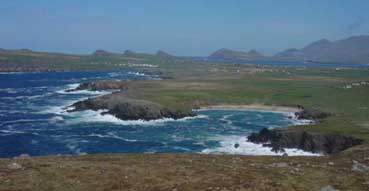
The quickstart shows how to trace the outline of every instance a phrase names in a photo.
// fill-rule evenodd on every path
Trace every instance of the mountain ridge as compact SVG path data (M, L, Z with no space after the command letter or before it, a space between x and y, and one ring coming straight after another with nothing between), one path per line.
M288 49L284 51L280 52L273 56L274 59L289 60L307 61L320 62L335 62L340 63L345 62L365 64L369 63L369 35L361 35L359 36L353 36L343 39L335 41L330 41L326 39L322 39L309 44L301 49Z

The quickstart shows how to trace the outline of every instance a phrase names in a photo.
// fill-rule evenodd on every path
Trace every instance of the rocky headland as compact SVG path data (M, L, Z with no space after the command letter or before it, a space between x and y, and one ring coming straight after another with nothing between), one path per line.
M98 81L88 82L80 84L77 88L73 89L67 90L67 92L79 91L82 90L95 91L114 90L121 91L128 90L128 81L112 80L101 80L103 81Z
M273 151L278 152L283 152L285 148L295 148L314 153L335 154L345 150L351 147L362 144L365 141L353 137L340 135L341 134L323 133L309 132L298 128L278 129L274 129L270 130L265 128L258 133L253 133L248 136L248 141L259 144L263 144L264 146L271 147ZM311 120L316 123L320 123L326 118L332 115L332 114L314 109L307 109L301 106L298 107L301 108L301 111L295 113L296 118L300 120Z
M248 140L254 143L262 144L265 146L270 147L276 152L284 151L284 148L295 148L310 152L316 153L331 154L335 154L354 146L362 144L363 140L347 136L337 134L319 133L314 133L295 128L296 129L276 129L270 130L265 128L258 133L254 133L248 136Z
M296 118L300 120L311 120L316 122L320 122L333 114L325 112L315 109L309 109L305 108L302 106L298 106L301 110L295 113Z
M92 91L115 90L110 94L77 102L70 106L74 109L68 110L68 112L72 112L88 110L98 111L99 110L104 110L103 114L109 114L114 116L122 120L153 120L167 118L178 119L186 117L196 116L196 114L190 109L187 110L183 109L182 110L169 108L156 103L150 101L131 98L127 96L128 86L128 81L110 80L106 80L104 81L96 81L83 83L76 88L67 91L73 92L71 91L87 90Z

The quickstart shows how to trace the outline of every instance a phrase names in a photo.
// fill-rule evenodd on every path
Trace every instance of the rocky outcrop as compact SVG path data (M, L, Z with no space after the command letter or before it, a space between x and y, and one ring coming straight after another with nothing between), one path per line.
M320 153L331 154L338 153L351 147L362 144L363 140L347 136L340 135L336 134L320 133L313 133L304 131L300 129L277 129L269 130L265 128L258 133L254 133L248 136L248 141L259 144L264 144L264 146L272 147L273 150L277 152L282 151L286 148L295 148L310 152L316 153Z
M297 119L302 120L300 119L312 120L316 122L319 122L330 116L331 116L331 114L326 112L324 112L314 109L306 109L301 106L299 106L303 108L302 109L300 112L296 112L295 115Z
M153 120L157 119L170 118L177 119L190 116L195 116L196 114L191 110L176 110L164 107L159 104L144 100L140 100L128 98L123 92L116 92L111 94L95 98L91 98L86 100L77 102L71 106L75 109L68 111L70 112L88 110L107 110L102 114L110 114L115 116L120 119L125 120Z
M66 91L68 92L83 90L95 91L112 90L128 90L128 83L127 81L111 80L105 80L101 81L98 81L88 82L80 84L77 88L69 90Z

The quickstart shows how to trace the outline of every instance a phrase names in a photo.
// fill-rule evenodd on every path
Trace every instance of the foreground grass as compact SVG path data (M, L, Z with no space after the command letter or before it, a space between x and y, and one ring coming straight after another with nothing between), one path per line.
M239 190L318 190L328 186L341 190L369 190L369 180L368 171L361 171L353 168L355 162L365 165L369 165L369 148L361 146L336 156L316 157L263 157L219 155L174 155L170 154L116 155L61 156L53 156L37 158L13 159L6 159L0 160L0 190L37 190L42 191L57 190L146 190ZM13 162L20 164L22 168L14 170L7 169L7 165Z

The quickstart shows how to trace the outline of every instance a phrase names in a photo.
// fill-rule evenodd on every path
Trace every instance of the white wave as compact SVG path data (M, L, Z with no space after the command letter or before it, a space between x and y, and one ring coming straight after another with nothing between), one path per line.
M18 119L20 120L5 121L1 123L0 124L2 126L11 124L24 123L31 123L40 122L44 122L48 120L45 119Z
M179 119L166 118L146 121L147 120L122 120L112 115L108 114L101 114L107 110L99 110L97 111L88 110L84 111L81 111L69 113L68 114L68 115L73 118L67 121L73 123L89 123L94 122L107 123L111 123L119 125L137 125L148 126L159 125L164 124L168 122L181 122L194 119L202 118L206 118L208 117L204 115L200 115L193 117L187 117Z
M75 84L70 84L66 85L66 88L56 91L56 93L63 94L68 94L71 93L66 91L71 90L78 88L77 87L81 84L77 83L73 83Z
M288 118L288 120L292 122L294 126L295 125L309 125L314 124L314 121L312 120L302 119L298 119L296 115L294 114L296 113L287 112L282 113Z
M109 91L98 91L82 90L72 91L68 92L65 90L59 90L61 91L57 91L57 93L62 94L77 94L92 95L98 95L98 96L102 95L106 95L112 93Z
M21 134L25 134L26 132L14 130L0 130L0 132L7 134L6 135Z
M204 149L201 153L208 154L227 154L250 155L275 155L280 156L284 154L288 154L288 156L321 156L320 154L312 153L297 149L285 149L285 152L279 152L277 153L271 150L273 149L269 147L264 147L263 145L259 144L255 144L247 141L247 140L246 136L221 136L223 137L219 137L213 138L218 141L219 141L220 145L220 147ZM238 146L240 147L235 147L236 144L240 145Z
M24 89L22 88L2 88L1 90L0 88L0 92L2 92L10 94L15 94L19 92L20 91L24 91Z
M36 99L45 97L53 95L53 93L48 93L40 95L28 96L28 99Z
M49 106L41 108L38 108L39 111L34 113L43 114L49 114L64 115L68 115L68 110L72 109L71 105L76 102L81 101L87 99L85 98L79 98L81 99L68 100L55 106Z
M62 116L55 116L50 119L48 120L52 123L57 123L65 120L64 119Z
M67 144L66 147L73 152L78 155L85 155L89 153L83 152L82 153L81 148L78 148L78 144L76 143L70 143L72 144Z
M137 140L127 139L123 138L118 136L112 132L110 132L106 135L99 134L93 133L85 136L89 137L93 137L104 138L116 139L125 141L130 142L137 142Z
M83 90L70 91L68 90L73 90L77 88L80 84L76 83L75 84L71 84L67 85L67 87L61 90L56 91L56 93L60 94L64 94L69 95L67 94L74 95L80 94L87 95L98 95L98 96L102 95L106 95L112 93L111 91L99 91Z
M16 74L25 74L29 72L0 72L1 75L5 75Z
M220 117L219 121L224 122L228 125L232 125L233 124L232 120L228 119L232 116L234 115L232 114L228 114L230 115L224 115L221 119Z
M117 77L121 75L121 73L117 72L112 72L107 74L111 77Z
M128 72L128 74L139 76L146 76L146 74L138 72Z
M51 93L48 93L39 95L25 96L15 96L5 97L1 97L1 99L16 100L22 100L26 99L31 100L40 98L52 95Z

